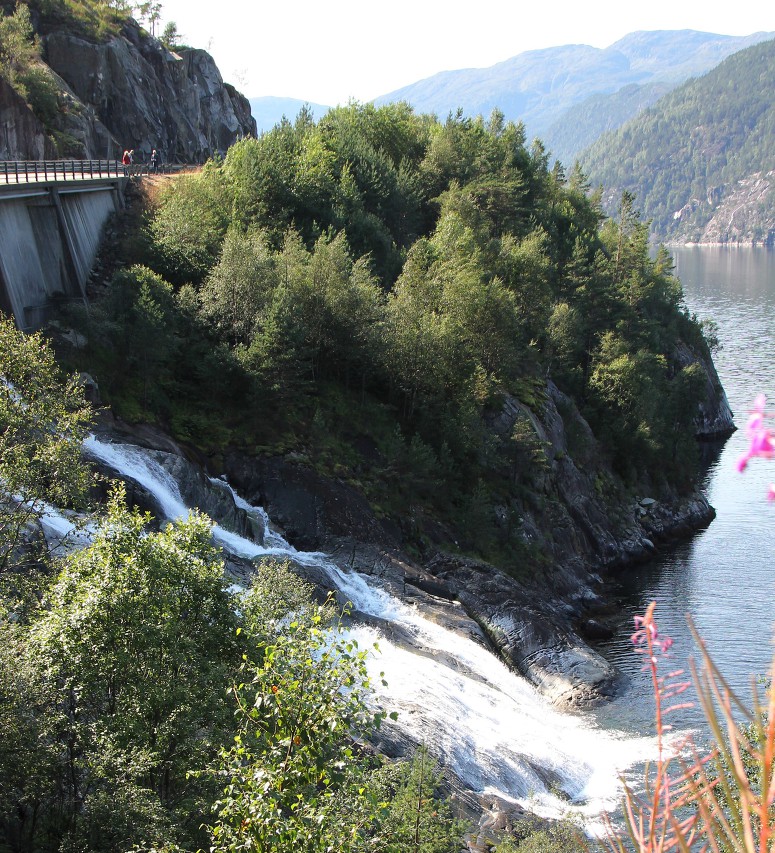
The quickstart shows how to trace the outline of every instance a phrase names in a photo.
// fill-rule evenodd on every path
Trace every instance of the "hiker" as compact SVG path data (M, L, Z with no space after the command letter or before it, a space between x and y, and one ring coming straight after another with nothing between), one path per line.
M124 172L127 177L129 174L129 168L131 164L132 160L131 156L130 151L125 149L121 161L124 167Z
M154 148L151 153L150 160L151 171L156 173L160 162L160 157L158 151Z

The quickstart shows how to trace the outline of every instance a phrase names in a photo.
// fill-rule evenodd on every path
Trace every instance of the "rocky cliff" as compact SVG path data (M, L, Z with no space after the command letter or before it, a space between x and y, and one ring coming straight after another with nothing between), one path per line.
M678 245L687 243L759 245L775 246L775 211L772 192L775 181L775 171L754 173L729 184L711 188L704 198L692 198L678 210L674 212L674 226L669 243Z
M700 528L713 519L714 512L702 494L649 496L628 494L606 466L604 453L572 401L550 382L539 406L530 407L508 396L489 426L495 432L512 429L518 418L530 418L545 453L539 476L531 481L519 508L518 524L526 545L523 572L515 572L431 545L421 555L410 556L402 526L406 519L378 519L364 497L348 483L323 477L295 458L249 457L235 451L227 454L207 473L224 477L252 504L264 506L290 543L302 550L327 552L341 568L375 575L397 596L417 602L433 618L470 636L476 635L558 704L580 704L608 694L615 674L611 666L586 643L605 630L592 617L601 600L604 576L652 556L661 544ZM146 428L128 427L109 419L102 432L159 451L159 461L174 475L188 504L200 506L236 531L244 531L244 523L201 471L215 464L184 451L164 436ZM708 425L713 434L733 428L726 399L716 380L709 378L709 391L698 432ZM155 513L157 509L135 488L130 497ZM312 581L325 583L327 579L307 576ZM507 508L493 508L505 516Z
M147 160L153 147L161 151L164 162L198 163L226 150L236 139L257 133L248 100L223 80L213 60L206 51L187 48L174 53L144 31L131 17L117 34L100 43L66 30L39 31L43 57L60 85L60 108L55 129L47 128L48 143L41 143L40 127L35 127L28 107L19 99L11 108L3 98L4 120L16 129L4 135L2 156L8 159L34 159L52 154L85 158L117 158L125 148L134 149L137 160Z
M28 159L35 160L50 159L56 156L56 146L43 125L21 96L0 76L0 159Z

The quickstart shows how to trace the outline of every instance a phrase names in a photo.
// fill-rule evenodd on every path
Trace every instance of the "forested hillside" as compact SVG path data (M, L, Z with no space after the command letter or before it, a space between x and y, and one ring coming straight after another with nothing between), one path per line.
M581 161L593 184L604 185L606 202L612 210L623 189L633 193L644 217L652 220L652 235L664 240L711 242L743 241L771 243L775 232L775 196L770 192L775 168L775 41L768 41L732 55L707 75L681 86L618 131L607 134L582 154Z
M630 84L611 94L597 94L591 95L578 104L568 108L544 131L542 138L553 157L564 163L573 163L579 154L606 132L615 130L653 104L674 87L670 84L661 82L642 85Z
M490 425L510 396L540 411L549 376L572 397L606 448L593 466L611 464L626 482L655 490L692 484L695 454L692 425L704 384L704 371L675 356L682 340L707 353L699 328L686 314L668 256L648 257L645 228L625 203L620 223L605 223L582 175L549 168L542 146L526 147L522 128L494 113L488 122L451 117L445 124L400 105L378 108L354 105L333 110L316 125L305 112L258 139L244 140L196 175L182 177L156 198L144 237L125 241L130 253L105 296L90 308L86 333L90 346L71 357L99 378L103 396L124 418L153 420L212 455L233 444L254 452L290 452L359 486L383 515L401 518L410 504L417 519L427 515L448 524L444 536L524 571L526 550L518 519L520 502L539 478L543 444L529 418L522 417L509 435L496 435ZM417 520L416 542L428 532Z

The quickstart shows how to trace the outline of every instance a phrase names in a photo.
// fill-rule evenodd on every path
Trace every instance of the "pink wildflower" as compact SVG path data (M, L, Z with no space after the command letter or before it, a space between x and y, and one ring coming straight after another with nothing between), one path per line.
M737 462L738 471L744 471L750 459L755 457L772 458L775 454L775 445L773 433L765 424L765 418L770 416L765 412L766 397L760 393L755 399L754 404L747 422L746 431L749 441L749 449Z

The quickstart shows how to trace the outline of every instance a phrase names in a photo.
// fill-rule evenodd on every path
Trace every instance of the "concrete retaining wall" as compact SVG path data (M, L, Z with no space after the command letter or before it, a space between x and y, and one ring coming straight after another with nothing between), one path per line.
M60 183L0 187L0 307L6 314L13 315L19 328L26 331L37 329L45 322L52 299L59 297L84 299L87 279L97 254L103 228L107 219L122 203L122 181L90 182L86 184Z

